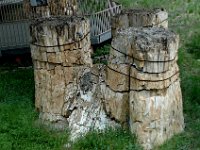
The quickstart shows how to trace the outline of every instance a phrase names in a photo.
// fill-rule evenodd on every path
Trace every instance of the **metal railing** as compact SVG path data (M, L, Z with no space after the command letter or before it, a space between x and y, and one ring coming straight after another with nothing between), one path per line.
M104 10L90 15L88 16L90 20L91 32L91 39L93 44L98 44L103 42L111 38L111 17L117 13L119 13L121 12L121 8L122 6L118 5L120 6L117 6L110 8Z
M0 51L2 50L27 47L29 46L29 41L30 37L29 32L29 24L30 20L29 16L25 13L23 5L23 0L0 0ZM89 18L90 19L91 31L91 36L92 44L98 44L107 40L111 38L111 17L116 14L121 12L121 8L122 6L110 1L111 0L78 0L79 8L79 13ZM33 9L31 13L35 12L34 11L34 6Z
M21 48L29 46L29 23L28 19L25 14L23 10L23 1L21 0L1 0L0 3L0 50L12 49L17 48Z
M115 2L111 0L78 0L79 7L81 12L80 13L90 19L91 33L91 38L92 44L98 44L103 42L111 38L111 17L115 15L120 13L122 9L122 6Z

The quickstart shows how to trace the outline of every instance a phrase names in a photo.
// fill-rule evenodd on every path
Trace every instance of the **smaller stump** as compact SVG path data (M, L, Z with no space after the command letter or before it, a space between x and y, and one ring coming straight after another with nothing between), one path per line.
M131 9L127 10L124 10L119 14L113 17L111 22L112 24L112 36L115 37L118 30L123 29L130 27L159 27L168 28L168 13L163 9L154 9L150 10L144 9Z

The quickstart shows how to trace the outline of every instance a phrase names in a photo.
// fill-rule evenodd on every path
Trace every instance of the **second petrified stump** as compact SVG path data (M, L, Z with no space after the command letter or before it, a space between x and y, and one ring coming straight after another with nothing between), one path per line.
M111 22L112 24L112 36L115 37L118 30L123 29L125 29L129 27L159 27L168 28L168 14L166 10L162 9L127 9L129 10L124 10L119 14L113 17Z
M110 55L110 62L120 64L118 68L122 67L126 64L126 70L121 69L115 69L121 76L119 82L117 78L113 85L114 88L122 88L120 81L124 81L124 85L127 84L124 88L129 91L129 116L130 118L129 123L131 131L137 135L139 141L146 150L152 149L156 145L160 145L175 134L182 132L184 128L184 124L182 102L182 98L179 75L179 68L177 64L177 58L179 39L178 35L163 28L130 28L119 31L117 35L113 40ZM129 76L122 77L128 73L125 71L129 69ZM108 85L109 81L107 81Z

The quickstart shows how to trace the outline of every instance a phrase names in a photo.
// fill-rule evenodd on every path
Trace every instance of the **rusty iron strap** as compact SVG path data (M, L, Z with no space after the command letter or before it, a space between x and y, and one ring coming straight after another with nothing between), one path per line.
M78 43L85 39L90 33L89 31L88 33L84 35L84 37L79 40L68 43L61 45L57 45L47 46L41 45L34 43L30 43L33 45L39 47L47 47L45 48L59 47L69 45L76 43Z
M170 77L162 80L155 80L157 81L153 80L155 81L149 80L142 80L137 78L130 75L130 71L128 76L127 74L126 74L116 70L112 68L107 65L106 66L107 68L113 71L123 75L127 76L131 78L139 81L150 82L159 82L168 80L175 76L179 74L179 71L178 71Z
M171 62L175 61L176 57L175 58L171 60L161 61L156 61L144 60L136 58L125 53L120 51L120 50L117 49L112 46L111 47L112 49L124 55L133 59L133 60L142 61L156 63L160 63Z

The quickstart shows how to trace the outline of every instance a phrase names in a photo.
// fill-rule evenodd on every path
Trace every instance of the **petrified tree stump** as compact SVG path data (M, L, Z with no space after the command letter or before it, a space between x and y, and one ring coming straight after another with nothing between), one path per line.
M87 19L76 17L68 17L66 18L60 17L58 18L44 19L40 19L33 22L30 28L31 32L32 39L31 50L35 71L36 93L36 107L40 112L56 114L62 114L62 110L64 101L66 86L70 82L70 77L74 79L77 76L72 76L73 73L69 76L67 71L71 70L74 71L73 67L78 67L83 66L86 68L92 66L91 53L90 44L89 23ZM83 35L81 38L79 34Z
M132 133L136 133L140 143L142 144L144 148L148 150L153 148L153 146L162 144L166 140L173 136L174 134L179 133L184 130L184 124L182 104L182 98L179 77L179 69L177 63L177 54L178 50L179 36L163 28L128 28L128 29L119 31L117 35L113 40L110 57L113 63L127 64L130 71L129 72L129 89L130 125ZM121 75L124 75L127 71L121 70ZM120 80L124 80L122 76ZM119 81L115 81L116 85Z
M115 37L118 30L123 29L130 27L159 27L168 28L168 13L163 9L155 9L151 10L143 9L131 9L127 10L124 10L119 14L113 17L111 22L112 24L112 36Z
M137 37L135 41L135 51L133 51L133 56L137 60L131 68L130 82L130 114L131 130L136 133L140 141L145 149L152 149L156 145L160 145L166 140L170 138L175 134L182 132L184 128L184 123L182 103L182 97L179 78L179 69L177 65L177 61L179 38L176 34L163 29L153 28L149 29L145 29L139 30L132 31L135 37ZM146 35L143 38L142 35Z
M89 21L81 17L56 17L58 18L40 19L33 22L30 28L32 37L31 52L34 65L35 79L35 95L36 99L35 103L36 107L40 113L40 118L44 121L50 121L51 123L55 123L64 128L69 127L71 131L71 140L72 140L86 133L92 129L103 129L109 126L115 126L119 124L109 116L105 108L105 97L103 93L105 93L105 67L102 65L92 65L90 35Z
M143 14L139 11L134 11L128 15L125 12L121 17L129 22L126 24L116 23L113 29L116 35L112 42L112 46L107 67L103 65L93 65L91 57L90 29L88 20L81 17L53 17L47 18L47 16L60 15L67 14L66 10L71 10L64 8L72 6L65 3L75 5L75 1L60 1L55 6L56 0L50 0L47 6L43 7L44 11L37 7L35 12L39 11L38 15L44 17L33 22L30 28L32 39L31 48L31 52L34 65L35 83L35 104L42 120L47 121L69 127L71 131L71 138L72 140L86 133L92 129L104 129L109 126L129 126L132 132L138 136L139 141L145 149L152 149L154 145L159 145L169 138L173 135L182 131L184 126L184 122L182 108L182 100L179 79L179 69L177 63L177 56L179 37L175 34L163 28L129 28L126 30L117 30L124 27L135 26L162 26L167 28L167 21L163 18L167 18L167 13L162 10L147 11Z

